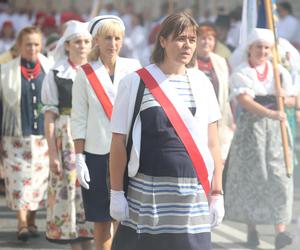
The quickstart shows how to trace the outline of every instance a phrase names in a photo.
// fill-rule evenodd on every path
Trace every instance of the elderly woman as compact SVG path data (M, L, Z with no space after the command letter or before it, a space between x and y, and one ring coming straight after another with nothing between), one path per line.
M197 24L193 18L184 12L168 16L161 25L152 57L154 63L125 77L121 82L114 108L112 120L112 130L113 134L110 159L111 189L111 199L110 212L112 217L121 222L115 235L112 250L138 250L167 249L180 250L185 249L194 250L199 249L206 250L211 249L211 228L221 223L224 213L222 190L222 164L217 133L217 122L221 116L217 100L212 85L206 76L197 69L193 68L196 50L197 34ZM123 180L127 159L130 154L130 160L128 166L129 183L128 190L124 189ZM126 141L130 145L132 141L132 150L126 153ZM127 200L123 194L127 190Z
M236 97L239 104L242 108L242 112L237 123L237 128L233 139L229 157L227 177L225 188L226 192L225 205L227 218L236 221L246 223L248 227L248 235L247 242L250 247L256 247L259 243L259 239L255 224L274 224L277 235L275 241L275 249L280 249L291 242L291 238L286 232L286 226L291 220L293 193L293 179L286 176L280 129L280 121L286 121L286 116L284 112L277 110L275 85L272 65L269 60L274 40L273 33L267 29L254 29L249 38L244 52L245 60L235 71L230 79L232 96ZM279 64L282 81L282 88L279 95L285 95L285 103L294 95L294 91L290 74Z
M140 64L137 60L118 57L120 51L125 31L124 25L121 19L115 16L98 16L90 21L88 29L94 39L95 46L92 50L89 56L89 63L83 66L79 69L73 86L73 90L71 124L72 133L75 145L76 157L76 163L78 179L82 187L82 191L86 220L94 222L94 236L97 250L108 250L111 246L111 223L112 219L109 214L109 190L107 184L109 151L111 142L110 121L114 100L120 79L129 73L139 68Z
M25 241L32 236L38 236L37 228L35 222L36 210L40 209L45 207L45 202L49 171L48 162L48 150L46 141L44 138L44 117L41 113L41 90L44 77L51 65L47 59L40 54L42 39L42 35L39 29L35 27L27 27L19 32L17 39L17 44L20 56L1 66L1 79L0 83L1 103L1 136L4 153L3 161L6 190L6 198L9 208L17 211L18 227L18 239Z
M77 182L75 160L75 151L70 129L70 117L72 98L72 87L78 68L87 62L87 56L91 49L91 36L87 28L87 24L76 21L70 21L67 25L62 37L58 42L55 51L56 64L47 75L44 80L42 91L42 100L44 104L45 120L45 135L47 139L49 150L50 171L48 191L47 222L46 236L49 241L57 243L70 243L72 249L89 249L85 240L93 238L91 223L85 223L85 219L81 191L80 186Z
M222 119L218 121L218 130L219 140L221 148L222 160L225 161L228 153L233 135L233 118L230 105L228 96L229 90L228 82L229 80L229 68L227 63L225 59L218 55L213 52L215 48L216 42L216 31L214 27L210 24L200 24L198 29L197 52L197 65L200 70L205 73L212 83L216 94L222 115Z

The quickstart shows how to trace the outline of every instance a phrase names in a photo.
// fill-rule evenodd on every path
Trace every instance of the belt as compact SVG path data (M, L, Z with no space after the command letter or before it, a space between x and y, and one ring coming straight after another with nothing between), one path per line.
M264 96L257 96L254 98L254 102L255 101L265 107L273 110L278 110L276 96L272 95L268 95Z
M71 115L71 108L59 108L59 111L60 115Z

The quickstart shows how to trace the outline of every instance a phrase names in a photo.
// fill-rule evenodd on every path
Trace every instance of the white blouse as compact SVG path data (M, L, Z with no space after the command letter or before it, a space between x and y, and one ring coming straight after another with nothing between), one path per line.
M59 100L58 99L58 92L57 85L54 79L54 74L53 70L58 71L57 75L59 78L72 80L74 82L75 77L77 72L69 63L67 59L65 59L56 63L54 66L45 77L43 82L41 96L43 104L45 105L43 109L44 112L50 110L56 114L59 114L58 109Z
M71 132L74 139L85 139L85 151L94 154L102 155L108 153L110 149L111 137L110 122L105 113L104 110L82 68L80 68L75 79L72 90L72 100L71 123ZM128 74L140 68L140 62L134 59L124 58L118 57L116 63L113 83L117 90L117 88L121 79ZM100 67L104 67L101 61L100 63ZM110 80L109 75L106 79Z
M241 94L249 94L253 99L257 95L276 95L275 84L273 69L272 63L268 61L268 73L266 79L262 82L258 80L256 70L249 65L249 64L245 62L239 67L237 69L231 76L229 80L230 82L230 88L231 92L229 97L232 98ZM279 71L282 77L282 86L287 96L294 96L296 93L294 86L293 88L292 79L290 74L283 66L279 65L278 66Z

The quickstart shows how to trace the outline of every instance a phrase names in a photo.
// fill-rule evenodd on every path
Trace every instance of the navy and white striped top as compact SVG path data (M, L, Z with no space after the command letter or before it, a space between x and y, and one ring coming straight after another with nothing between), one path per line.
M192 162L181 140L178 136L174 128L163 110L146 87L142 102L140 115L141 119L141 140L139 169L137 174L129 180L128 192L129 218L121 223L133 229L139 234L191 234L195 235L210 232L209 215L209 208L205 193L202 186L199 182ZM178 95L184 102L194 115L196 106L189 79L187 75L172 75L168 76L169 84L173 86Z
M190 82L187 75L171 75L167 76L169 81L175 88L179 97L183 99L184 103L186 103L188 108L195 108L196 106L194 98L192 92L190 84ZM142 111L150 107L156 106L160 106L159 104L154 98L150 92L147 88L145 88L144 95L141 107L141 111Z

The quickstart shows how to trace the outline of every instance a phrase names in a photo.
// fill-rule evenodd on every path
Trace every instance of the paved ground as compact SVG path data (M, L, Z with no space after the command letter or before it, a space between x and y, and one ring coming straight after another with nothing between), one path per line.
M46 241L44 232L45 224L45 210L38 212L38 226L41 230L42 234L40 238L30 240L26 243L20 243L16 238L16 223L15 214L6 208L4 197L0 195L0 250L22 250L20 249L28 250L36 249L43 250L58 249L56 250L71 249L66 245L62 245L52 244ZM249 249L245 246L246 234L245 225L225 221L219 228L215 229L212 235L213 243L213 250L219 250L223 249L232 250L240 250ZM288 228L291 233L294 237L293 245L285 248L284 250L300 250L300 224L297 228L297 218L300 217L300 163L296 168L294 173L295 189L293 219L292 223ZM260 234L261 243L258 249L270 250L274 249L274 231L272 226L259 226L258 230ZM299 156L300 148L297 151ZM157 250L167 250L165 249L154 249ZM300 146L300 142L297 144Z
M30 239L27 243L23 243L17 240L16 235L16 223L15 214L6 208L5 203L3 196L1 196L0 199L0 250L7 250L24 249L28 250L35 249L43 250L54 249L70 249L66 246L62 246L50 243L45 240L44 227L45 229L45 210L38 212L38 218L37 223L42 232L41 237L34 239Z
M70 248L66 245L60 245L52 244L46 241L44 231L40 238L30 240L26 243L20 243L16 238L16 231L15 233L16 225L15 214L6 208L4 199L1 195L0 200L0 250L22 250L20 249L28 250L34 249L45 250L55 249L60 250ZM248 249L244 244L246 237L245 225L225 221L222 226L213 232L213 249L218 250L218 249L239 250ZM295 184L296 184L294 208L294 218L291 225L289 227L289 231L295 236L293 245L285 248L284 250L300 250L300 229L297 233L297 217L300 216L300 166L295 173ZM274 234L273 227L269 226L261 226L257 228L261 237L261 244L259 249L269 250L274 249L273 243L274 239ZM38 226L42 231L45 227L45 210L38 212Z

